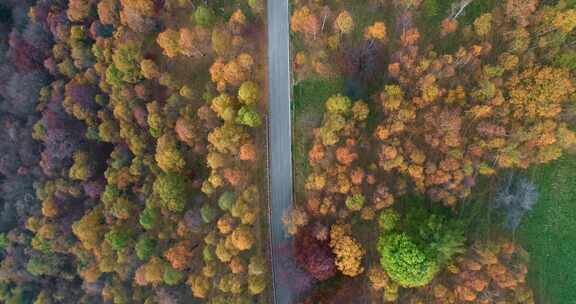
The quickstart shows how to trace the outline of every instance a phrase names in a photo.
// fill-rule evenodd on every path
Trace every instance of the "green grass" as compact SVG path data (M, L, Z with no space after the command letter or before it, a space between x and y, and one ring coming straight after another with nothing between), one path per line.
M555 162L530 170L530 176L537 185L540 192L540 198L534 209L525 219L518 232L518 238L531 255L530 277L539 299L538 303L563 304L576 304L576 155L568 155Z
M341 93L343 87L343 83L341 79L308 79L295 85L293 89L293 101L292 105L293 117L293 152L295 187L297 198L302 194L304 182L309 170L308 166L307 155L312 139L311 129L320 125L324 111L324 104L327 98L335 94Z
M537 297L537 303L548 304L576 304L576 222L576 155L567 155L559 160L545 165L536 166L524 173L531 179L538 188L540 195L539 200L532 211L525 216L520 227L513 236L530 253L529 279ZM469 241L493 239L499 235L506 232L502 230L502 215L493 209L491 205L497 184L497 179L492 178L479 181L478 185L473 190L471 196L461 203L458 209L459 216L466 225L466 233Z

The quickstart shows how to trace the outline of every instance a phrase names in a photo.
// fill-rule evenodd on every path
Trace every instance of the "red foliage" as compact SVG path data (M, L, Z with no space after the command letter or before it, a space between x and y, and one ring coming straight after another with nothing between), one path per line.
M306 270L312 274L317 280L325 280L335 275L336 273L336 268L334 262L335 258L329 246L329 240L319 240L314 237L313 228L309 225L300 230L296 237L294 242L295 258L298 263Z

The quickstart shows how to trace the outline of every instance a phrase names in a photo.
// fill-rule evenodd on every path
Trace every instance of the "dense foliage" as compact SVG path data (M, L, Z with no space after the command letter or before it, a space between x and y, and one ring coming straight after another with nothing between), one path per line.
M425 210L416 208L408 212L402 220L398 221L394 215L387 210L383 211L380 220L384 219L383 231L377 245L381 257L380 262L383 268L394 281L403 287L412 287L423 286L430 282L441 268L451 261L454 255L463 251L464 239L463 226L457 221L435 213L430 213Z
M0 2L0 302L21 304L82 303L262 303L270 301L269 243L267 229L267 99L266 0L8 0ZM536 303L537 296L528 284L528 254L509 238L538 200L538 187L524 174L526 169L556 160L575 149L576 1L508 0L361 0L353 1L291 0L292 77L298 88L313 88L309 95L295 93L296 133L303 136L294 139L296 183L295 202L282 219L290 239L279 244L286 255L275 259L284 267L274 276L287 282L304 303ZM481 237L466 230L464 207L505 221L491 224L490 230Z
M264 185L258 177L263 172L262 153L264 95L262 91L266 58L259 47L265 35L263 3L256 1L225 2L129 0L40 0L36 1L10 1L0 4L0 87L1 158L0 163L1 302L10 303L186 303L193 297L214 303L249 303L265 299L267 276L265 234L261 229Z
M295 140L296 204L283 216L287 232L295 236L295 256L312 256L307 251L321 241L329 242L338 273L317 286L334 286L334 293L323 293L313 289L302 294L304 303L342 303L355 292L339 286L357 283L355 276L366 275L372 284L367 302L437 303L529 303L535 301L525 282L525 271L508 275L503 267L474 267L473 272L496 272L517 283L518 290L506 290L505 284L480 283L467 272L453 272L456 266L479 252L491 251L494 246L514 247L512 256L523 251L509 241L484 242L498 235L509 237L538 200L537 186L525 177L525 169L554 161L573 150L576 140L574 129L574 43L576 24L576 7L574 1L468 1L403 0L329 1L294 0L290 24L293 55L292 63L295 85ZM490 222L480 227L467 227L457 219L461 212L470 217L504 219L504 224ZM309 259L297 259L301 266L312 274ZM311 236L310 246L300 246L303 236ZM439 213L434 211L441 205L449 207L450 211ZM457 279L446 279L447 273L463 275ZM526 265L513 257L509 263ZM461 286L470 280L479 285ZM327 261L329 256L324 255L319 261ZM416 197L418 203L407 203Z

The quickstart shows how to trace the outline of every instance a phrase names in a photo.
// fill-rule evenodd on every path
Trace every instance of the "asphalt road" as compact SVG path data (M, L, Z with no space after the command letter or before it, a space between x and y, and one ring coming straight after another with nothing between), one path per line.
M268 39L269 99L269 114L268 118L269 124L269 161L270 221L271 257L272 263L274 303L279 304L292 303L292 297L287 286L288 282L279 279L279 274L282 267L279 262L279 257L286 252L280 251L280 245L286 238L283 228L281 218L284 210L291 207L293 198L292 151L291 120L291 90L289 34L289 7L288 0L268 0Z

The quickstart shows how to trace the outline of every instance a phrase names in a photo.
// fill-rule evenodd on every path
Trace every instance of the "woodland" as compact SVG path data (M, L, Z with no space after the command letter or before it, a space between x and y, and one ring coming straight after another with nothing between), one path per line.
M265 81L266 47L266 35L264 3L258 0L241 1L133 0L9 0L0 2L0 84L1 88L0 231L0 302L9 304L96 303L266 303L268 278L265 203L265 138L264 117L266 106Z
M295 205L283 215L287 232L292 236L293 260L300 283L291 290L300 303L573 303L576 280L569 269L574 269L574 180L574 148L576 41L576 2L527 0L485 1L396 0L334 1L293 0L290 23L293 80Z
M318 304L339 303L478 304L570 304L576 299L576 204L576 82L576 0L290 0L290 41L292 86L294 205L284 212L281 223L288 238L280 244L280 270L272 267L270 234L268 172L268 87L267 21L266 0L2 0L0 8L0 302L10 304L85 304L274 303L274 285L288 286L291 298L275 299L281 303Z

